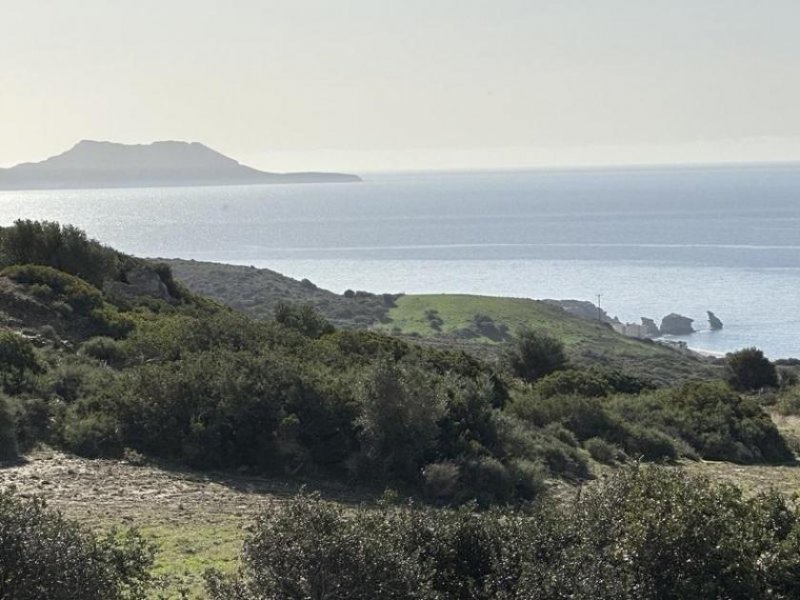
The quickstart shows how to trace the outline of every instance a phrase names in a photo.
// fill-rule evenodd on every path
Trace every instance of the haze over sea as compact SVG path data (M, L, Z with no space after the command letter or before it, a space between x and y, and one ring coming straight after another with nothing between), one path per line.
M800 356L800 165L635 168L367 175L363 183L299 185L0 192L0 224L6 225L18 218L44 219L76 224L103 243L140 256L189 258L266 267L341 293L348 288L384 292L430 293L451 292L538 298L575 298L600 302L610 315L629 321L676 312L692 317L701 331L684 339L694 348L720 353L755 344L773 358ZM723 331L709 332L704 311L711 309L726 323Z

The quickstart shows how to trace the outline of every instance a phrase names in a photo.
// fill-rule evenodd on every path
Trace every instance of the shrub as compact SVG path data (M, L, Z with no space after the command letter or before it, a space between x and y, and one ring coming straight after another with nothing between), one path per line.
M747 463L760 462L783 462L792 460L792 454L771 419L754 399L740 397L726 385L721 383L691 382L677 388L644 394L634 398L620 397L612 400L611 409L626 421L661 431L686 442L703 458Z
M505 340L508 335L508 327L503 324L497 325L490 316L482 314L477 314L473 316L472 325L478 333L492 340L497 342Z
M427 309L424 314L426 320L431 328L435 331L440 332L444 322L436 309Z
M776 409L778 413L785 416L792 415L800 415L800 389L793 389L788 391L782 392L780 397L776 405Z
M5 397L0 396L0 461L4 461L13 459L17 457L18 451L16 425L15 419L10 407L8 401Z
M518 597L635 598L681 599L686 598L794 598L799 588L793 573L800 565L797 557L800 541L796 514L780 496L768 493L746 501L737 488L688 477L679 471L643 467L639 469L626 469L586 492L576 504L566 510L553 554L541 564L529 566ZM533 556L542 555L543 548L533 548Z
M5 492L0 492L0 597L18 600L122 600L144 599L154 552L134 531L121 535L111 534L105 538L97 539L80 529L78 525L45 508L41 500L19 500Z
M515 375L527 381L534 381L565 367L567 361L563 345L559 340L543 332L531 329L522 329L517 334L510 347L505 353L505 362L510 371Z
M571 433L566 443L558 437L560 432L548 428L544 429L537 428L511 415L503 414L496 417L499 442L501 451L505 456L512 457L516 460L524 460L541 465L552 473L562 477L580 479L589 476L589 471L586 459L576 448L577 442Z
M311 304L294 305L283 302L279 302L274 309L275 320L285 326L293 329L308 337L316 339L326 334L332 333L334 330L333 326L323 317L317 313Z
M17 220L13 226L0 230L0 266L32 264L47 266L81 278L99 287L104 280L117 278L120 258L117 253L93 240L89 240L84 232L77 228L69 225L64 226L51 222L38 222L27 220Z
M611 464L617 459L620 452L614 445L607 442L601 438L594 437L586 440L583 445L593 459L601 463L607 464Z
M791 504L778 494L768 493L745 499L737 488L687 476L677 469L643 467L623 468L603 480L587 486L576 500L545 503L528 512L430 509L383 505L376 509L348 508L322 502L316 497L299 496L262 514L243 550L243 568L230 579L214 573L208 578L211 597L216 600L255 598L425 598L484 600L497 599L577 600L719 598L796 598L800 589L796 575L800 566L800 522Z
M366 372L360 384L357 395L362 411L358 421L361 430L360 437L367 471L380 477L395 477L411 481L416 480L428 454L434 446L439 431L438 420L445 414L444 402L433 381L420 369L383 360Z
M514 498L515 488L515 483L511 474L504 464L494 457L483 457L479 459L466 461L462 467L463 494L466 499L473 500L480 506L486 506L507 503Z
M278 464L278 434L284 406L293 395L305 393L293 364L274 356L256 356L248 353L219 350L193 354L173 363L143 365L125 374L119 383L118 396L103 412L116 415L120 420L120 434L123 444L139 451L166 458L181 460L197 467L212 468L248 465L274 469Z
M740 350L726 355L726 361L730 374L731 385L737 389L744 391L757 390L766 387L778 387L778 376L775 366L764 356L762 351L754 347Z
M109 337L99 336L88 339L80 345L80 353L115 366L119 366L123 364L127 357L126 347L121 342Z
M209 595L214 600L229 600L249 598L279 598L287 600L305 600L309 598L325 598L331 600L422 600L433 597L430 593L429 574L413 553L408 553L398 538L402 534L391 519L384 519L382 514L358 510L348 516L340 506L323 502L317 497L302 496L287 504L281 504L258 519L253 536L245 542L242 560L243 566L236 579L230 580L218 573L210 573L207 577Z
M427 465L423 470L424 491L427 496L433 499L448 499L454 497L460 482L460 469L458 465L451 461L443 461Z
M682 449L677 441L662 431L654 428L631 424L628 428L629 435L625 441L625 450L631 457L648 461L657 461L662 460L671 461L677 459L681 454L691 458L697 458L692 447Z
M72 403L84 396L93 385L98 377L98 370L95 366L72 360L66 360L53 368L43 377L44 383L44 389L59 399L67 403Z
M99 290L83 280L77 277L48 266L27 264L9 266L3 270L2 274L19 283L39 286L46 285L52 290L54 299L66 302L73 310L82 315L87 316L92 310L102 307L103 303L102 295Z
M26 452L34 448L39 442L50 442L53 429L57 427L58 413L57 408L61 406L56 403L50 403L41 398L17 396L7 399L12 411L16 427L16 433L17 443L21 452Z
M107 457L120 457L123 449L120 437L120 425L117 419L111 414L99 413L82 414L80 407L75 407L67 413L61 434L64 445L70 450L78 455L90 458Z
M41 367L35 353L33 346L29 340L9 330L0 330L0 381L4 389L10 392L18 392L24 385L29 374L41 371Z
M538 394L546 398L562 395L574 395L588 397L602 397L608 395L612 390L611 386L599 373L590 371L566 370L547 375L537 382L535 388Z

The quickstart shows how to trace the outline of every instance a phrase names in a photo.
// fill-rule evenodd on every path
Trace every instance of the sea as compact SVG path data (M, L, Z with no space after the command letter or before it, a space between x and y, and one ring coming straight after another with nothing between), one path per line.
M659 320L672 311L695 319L696 334L677 338L697 350L720 354L744 347L758 346L771 358L800 357L800 165L794 164L673 167L650 167L368 174L361 183L0 192L0 226L21 218L52 220L77 225L102 243L139 256L194 259L269 268L298 279L305 278L338 293L347 289L407 293L463 293L499 296L590 300L621 320L635 323L643 316ZM705 311L711 310L725 323L722 330L710 331Z

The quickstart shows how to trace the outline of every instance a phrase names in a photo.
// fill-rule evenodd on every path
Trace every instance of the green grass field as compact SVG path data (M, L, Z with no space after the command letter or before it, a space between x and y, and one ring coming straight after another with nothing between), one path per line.
M718 376L717 369L706 360L657 343L629 338L616 333L606 325L573 316L556 306L529 299L448 294L432 295L405 295L397 299L395 307L390 309L386 322L374 326L381 331L452 341L464 339L463 331L474 328L475 315L488 315L497 326L505 326L511 334L523 326L540 329L562 340L572 361L580 365L599 364L628 371L661 383L671 383L682 379ZM493 340L481 335L469 339L470 343L498 344ZM441 321L438 331L434 328L428 315L433 310Z

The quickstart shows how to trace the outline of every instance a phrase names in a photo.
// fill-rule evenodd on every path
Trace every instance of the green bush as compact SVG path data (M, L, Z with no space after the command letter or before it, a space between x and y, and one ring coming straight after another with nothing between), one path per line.
M579 600L639 599L643 600L797 598L800 591L797 575L800 564L800 523L793 506L778 494L768 493L745 499L737 488L687 476L677 469L637 467L622 469L602 481L586 486L577 499L541 504L535 511L487 511L430 509L384 505L376 509L353 508L325 503L314 497L301 496L261 514L242 554L243 569L229 578L214 573L209 576L209 591L215 600L255 598L422 598L486 600L494 599Z
M759 404L753 399L741 397L724 384L691 382L677 388L650 393L633 398L621 397L614 400L611 405L612 409L628 422L636 423L645 427L658 429L687 443L703 458L748 463L758 462L779 463L793 460L792 454L772 421Z
M438 420L445 414L445 402L438 392L434 381L418 368L382 361L365 373L359 387L357 395L362 411L358 421L363 452L363 469L367 475L383 478L398 478L413 482L419 477L420 471L436 442L439 431Z
M422 600L433 597L429 592L429 574L419 563L413 553L407 553L399 537L401 533L391 519L384 519L382 514L357 511L350 516L339 506L323 502L316 497L301 497L291 503L279 505L258 519L254 534L246 542L242 558L243 568L235 580L228 580L217 572L207 576L209 596L214 600L228 600L250 598L279 598L287 600L305 600L311 598L323 598L331 600Z
M425 494L430 498L435 499L449 499L454 498L460 483L460 467L452 461L442 461L427 465L423 470L424 490Z
M607 380L598 373L591 371L566 370L547 375L537 382L535 388L537 393L544 398L549 398L555 396L573 395L587 397L601 397L606 396L613 391Z
M80 407L76 406L71 408L67 413L61 433L61 437L64 444L69 450L81 456L90 458L107 457L118 457L122 454L123 446L120 436L120 425L118 420L111 414L95 412L84 414Z
M191 354L180 361L164 364L150 363L129 371L119 382L118 396L104 412L110 412L121 420L120 435L124 445L145 453L186 462L194 466L207 468L257 466L267 469L280 468L278 434L284 407L293 396L304 393L302 383L297 376L297 368L289 362L273 356L258 357L250 354L224 351Z
M88 339L81 344L79 352L94 359L105 362L113 366L119 366L123 365L127 358L127 354L125 346L119 341L109 337L101 336Z
M778 374L774 365L764 356L762 351L753 347L744 349L726 355L726 361L730 374L730 382L734 388L744 391L751 391L769 387L779 387Z
M68 225L64 226L51 222L38 222L27 220L17 220L13 226L0 229L0 266L33 264L46 266L78 277L98 287L107 279L115 279L119 271L121 259L118 253L87 238L86 234L78 228Z
M586 440L583 444L584 448L588 451L591 457L598 462L606 464L612 464L619 458L620 452L618 448L601 438L594 437Z
M8 330L0 330L0 382L5 390L12 393L19 392L25 385L30 375L41 371L41 366L30 341L18 334Z
M274 309L275 320L285 326L293 329L308 337L316 339L326 334L332 333L334 330L333 326L323 317L317 312L311 304L295 305L283 302L279 302Z
M15 459L18 455L17 432L16 420L7 399L0 395L0 461L5 461Z
M60 403L49 403L46 399L35 397L17 396L6 399L12 411L14 420L16 424L16 435L17 443L21 452L31 451L38 443L51 443L53 431L60 426L59 413Z
M144 598L150 577L149 573L153 560L153 550L134 532L97 539L57 513L47 510L41 500L19 500L4 491L0 493L0 597L16 600L137 600Z
M67 303L77 313L88 317L92 310L103 307L103 298L100 291L82 279L52 267L32 264L17 264L5 268L1 273L16 282L33 286L47 286L52 290L53 298Z
M679 442L662 431L656 428L639 425L628 425L628 435L625 441L625 450L632 458L650 461L672 461L682 456L690 458L697 458L694 449L690 447L682 448Z
M505 354L505 363L511 372L516 376L531 382L535 381L566 366L567 360L563 345L560 341L546 333L531 329L523 328L517 334Z
M501 451L506 456L544 466L553 475L570 479L582 479L589 476L588 464L584 456L576 449L577 443L573 434L564 435L561 427L538 428L509 414L502 414L496 418L498 435Z
M776 409L778 413L785 416L792 415L800 415L800 388L795 387L782 392L776 405Z
M643 467L639 469L625 469L589 490L562 515L555 540L545 537L545 548L532 547L529 557L548 556L543 562L527 565L518 597L623 598L683 599L689 598L793 598L800 591L795 574L799 566L800 532L795 512L783 498L774 494L764 494L748 500L734 487L691 478L679 471Z

